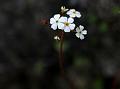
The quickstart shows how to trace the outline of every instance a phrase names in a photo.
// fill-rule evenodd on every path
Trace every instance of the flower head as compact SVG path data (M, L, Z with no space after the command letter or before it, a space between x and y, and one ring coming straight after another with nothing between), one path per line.
M60 17L60 14L55 14L54 17L53 16L50 20L51 28L54 30L58 29L56 28L62 29L64 25L59 21Z
M74 20L73 18L62 17L58 20L62 23L63 23L64 26L62 30L64 30L64 32L71 32L69 31L74 30L75 26L74 22L73 24Z
M62 6L61 9L61 13L60 14L56 14L51 18L50 19L51 28L54 30L58 29L59 30L63 30L65 32L71 32L73 30L77 30L72 32L77 32L75 35L82 40L83 38L84 40L84 35L88 34L87 33L86 29L85 31L84 28L84 27L80 25L80 26L75 29L76 24L75 26L74 21L74 19L75 17L80 18L81 16L80 12L76 11L75 9L71 9L68 11L69 10L64 7L66 6ZM55 36L54 39L59 40L61 39L57 36ZM65 16L68 15L70 16Z
M65 12L69 10L65 8L67 7L63 6L61 8L61 12Z
M87 33L87 31L82 29L84 29L84 28L81 24L80 26L76 28L76 32L78 32L74 35L76 35L76 37L80 38L82 41L84 39L84 35L88 34Z
M67 15L68 15L73 18L77 17L78 18L82 17L81 16L80 12L79 12L74 9L70 9L67 13Z
M55 36L54 39L56 40L60 40L60 37L59 36Z

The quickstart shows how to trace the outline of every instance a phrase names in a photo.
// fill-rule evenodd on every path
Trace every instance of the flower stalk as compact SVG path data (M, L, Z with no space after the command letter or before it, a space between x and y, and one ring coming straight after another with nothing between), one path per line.
M120 78L119 74L120 76L120 71L118 71L115 76L112 82L112 88L110 89L116 89L117 87L117 83L119 78Z
M63 45L64 33L65 32L61 31L60 36L61 36L60 39L60 44L59 57L59 63L61 74L63 77L65 75L64 66L64 59L63 55L64 57L63 52Z
M71 89L76 89L74 83L69 79L65 73L64 68L64 48L63 50L64 46L63 48L64 38L64 31L61 31L60 36L60 44L59 57L59 63L61 76L62 76L64 80L67 80L65 81L69 84L70 88Z
M81 24L80 26L76 28L76 24L74 22L74 18L79 18L81 17L81 13L80 12L75 10L76 9L66 9L65 6L62 6L61 8L61 12L57 14L56 14L51 18L50 19L50 23L52 30L57 31L55 30L59 31L58 30L60 31L60 35L55 36L54 39L60 41L59 57L59 60L60 72L64 80L66 80L69 85L70 85L70 89L76 89L73 82L72 82L66 74L64 70L64 54L63 56L64 52L63 47L64 33L73 32L78 32L74 35L76 35L76 37L81 39L82 40L84 39L84 35L88 34L87 33L87 31L82 29L84 29L84 28Z

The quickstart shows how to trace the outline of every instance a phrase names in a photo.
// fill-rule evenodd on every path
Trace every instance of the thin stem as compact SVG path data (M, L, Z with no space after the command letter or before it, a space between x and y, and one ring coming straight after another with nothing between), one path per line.
M116 89L118 78L119 80L120 71L118 71L115 76L112 83L112 89Z
M59 62L61 74L64 80L65 79L69 85L71 89L76 89L74 84L66 75L64 69L64 57L63 53L64 55L63 48L63 42L64 36L64 32L62 31L60 35L60 44L59 57Z
M60 40L60 47L59 58L59 62L61 74L63 77L65 74L64 67L64 63L63 50L63 42L64 36L64 32L62 31L60 35L61 35Z

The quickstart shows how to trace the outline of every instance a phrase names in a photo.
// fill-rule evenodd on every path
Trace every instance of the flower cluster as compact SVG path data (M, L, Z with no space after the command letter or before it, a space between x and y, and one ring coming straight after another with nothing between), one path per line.
M75 32L77 33L75 34L76 36L77 37L81 39L81 40L84 39L84 35L88 34L87 33L87 31L83 29L85 28L81 25L78 26L80 27L76 27L75 23L74 22L74 18L80 18L81 16L80 12L79 12L74 9L66 9L66 8L62 6L61 9L61 13L60 14L56 14L51 18L50 19L51 28L54 30L58 30L56 29L63 30L65 32L72 32L70 31Z

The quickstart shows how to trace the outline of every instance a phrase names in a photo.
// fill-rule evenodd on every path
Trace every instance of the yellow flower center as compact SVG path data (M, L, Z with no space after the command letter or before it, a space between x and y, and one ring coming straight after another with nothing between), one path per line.
M66 22L65 23L64 22L65 26L69 26L70 23Z
M76 11L73 11L74 14L76 14Z

